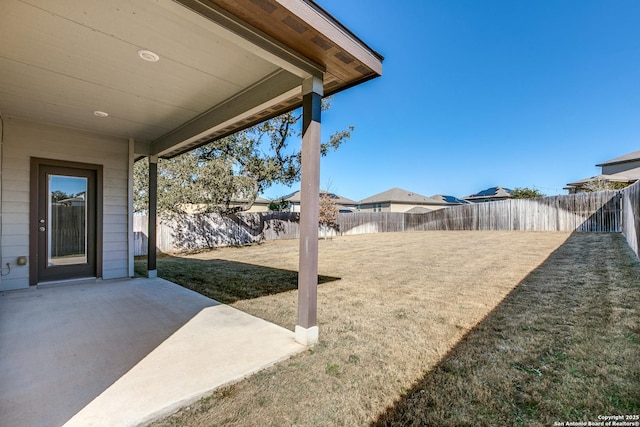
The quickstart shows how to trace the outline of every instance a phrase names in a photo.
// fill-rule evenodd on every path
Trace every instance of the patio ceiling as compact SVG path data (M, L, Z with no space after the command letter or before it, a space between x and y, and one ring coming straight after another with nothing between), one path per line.
M331 94L381 74L381 58L312 1L304 0L159 0L155 1L103 0L52 1L48 0L3 0L0 28L0 110L5 115L91 131L123 138L135 138L137 154L171 157L215 138L221 137L301 105L301 84L310 77L320 77L324 84L324 94ZM157 62L146 62L138 56L139 50L149 50L160 56ZM110 115L105 118L97 117L93 111L104 111Z

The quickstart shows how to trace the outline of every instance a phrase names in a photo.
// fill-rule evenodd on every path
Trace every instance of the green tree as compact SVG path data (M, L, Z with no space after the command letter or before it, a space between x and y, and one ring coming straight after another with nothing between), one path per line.
M63 192L60 190L56 190L51 193L51 201L54 202L59 202L57 201L68 199L73 197L74 196Z
M299 109L269 120L227 137L202 146L192 151L168 160L160 159L158 166L158 208L160 213L183 213L186 206L197 206L200 212L232 213L249 209L253 204L258 194L274 183L290 185L300 180L300 144L292 148L289 143L293 138L300 140L302 117ZM148 200L148 162L138 161L134 170L134 203L136 211L146 211ZM333 133L326 142L321 143L321 155L325 156L330 150L335 150L350 138L353 126ZM323 111L330 109L330 102L325 100L322 107Z
M546 195L539 191L538 189L525 187L518 187L513 190L511 194L512 198L519 199L545 197Z
M278 198L278 199L271 200L269 204L269 210L272 211L279 211L277 212L288 211L290 208L290 203L282 198Z

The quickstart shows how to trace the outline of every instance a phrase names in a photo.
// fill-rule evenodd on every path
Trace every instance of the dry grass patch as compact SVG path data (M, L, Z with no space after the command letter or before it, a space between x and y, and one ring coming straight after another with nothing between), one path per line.
M532 424L571 420L577 416L592 416L638 406L640 324L638 312L640 269L618 235L502 232L415 232L344 237L320 242L320 274L333 279L321 284L318 291L321 342L311 350L224 389L156 424L189 426L218 425L386 425ZM216 290L206 280L219 274L214 267L203 277L193 279L204 266L216 264L239 267L242 278L233 306L292 330L296 321L296 290L264 288L260 273L255 278L240 266L265 271L274 283L297 269L297 241L278 241L250 247L219 249L182 258L160 258L158 267L160 276L192 288ZM176 266L191 262L192 275Z
M475 328L433 370L429 372L391 408L379 417L375 426L448 425L531 425L550 426L557 422L599 422L598 415L640 415L640 266L619 234L582 234L574 236L534 271L479 325Z

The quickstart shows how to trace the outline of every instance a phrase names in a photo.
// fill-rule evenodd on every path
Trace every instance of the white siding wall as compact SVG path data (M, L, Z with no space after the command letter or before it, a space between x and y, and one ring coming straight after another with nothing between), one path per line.
M128 241L127 226L128 222L127 193L128 171L128 141L67 128L60 127L13 118L5 118L2 167L2 234L1 238L2 252L2 266L11 263L11 273L1 278L0 290L18 289L28 287L29 267L16 267L16 257L29 255L29 246L30 158L35 157L103 165L103 279L128 277ZM8 273L5 267L3 274Z

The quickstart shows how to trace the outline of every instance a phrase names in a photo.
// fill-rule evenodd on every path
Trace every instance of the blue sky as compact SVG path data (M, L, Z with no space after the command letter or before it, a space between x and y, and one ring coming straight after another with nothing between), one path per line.
M49 191L53 192L57 190L64 192L68 195L73 196L78 194L87 190L87 179L82 177L75 177L54 175L50 175Z
M462 197L495 185L510 187L535 187L547 195L564 194L564 184L600 173L595 164L640 149L640 0L411 0L318 0L319 4L384 57L382 77L335 95L331 109L323 115L323 137L354 124L353 136L344 146L322 159L321 188L330 185L333 191L356 201L396 186L425 195L444 194ZM275 186L264 192L266 197L275 198L299 188Z

